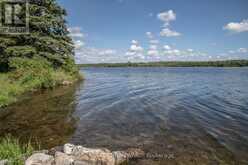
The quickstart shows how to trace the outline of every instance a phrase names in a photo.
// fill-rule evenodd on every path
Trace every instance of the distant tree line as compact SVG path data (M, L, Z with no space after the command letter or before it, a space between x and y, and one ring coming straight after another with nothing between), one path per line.
M129 62L127 63L108 63L90 64L79 64L80 67L244 67L248 66L248 60L228 60L224 61L174 61L164 62L160 62L134 63Z

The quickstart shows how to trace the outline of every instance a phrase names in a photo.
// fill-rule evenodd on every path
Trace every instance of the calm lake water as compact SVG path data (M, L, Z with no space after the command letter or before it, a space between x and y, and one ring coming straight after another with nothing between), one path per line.
M136 164L176 164L217 165L248 164L248 68L85 68L81 70L85 77L85 81L72 87L63 87L54 90L37 92L31 96L27 96L20 102L8 107L0 112L0 136L11 134L24 140L35 138L46 148L53 147L68 142L79 144L89 147L104 147L114 150L126 149L132 147L141 148L160 160L151 159L133 163ZM167 159L168 154L173 159Z

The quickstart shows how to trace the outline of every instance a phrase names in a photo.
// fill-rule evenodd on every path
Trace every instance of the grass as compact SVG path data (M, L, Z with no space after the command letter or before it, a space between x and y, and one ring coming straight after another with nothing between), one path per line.
M79 75L78 72L73 73L62 69L55 69L45 60L40 58L36 59L30 59L16 58L10 63L11 67L15 69L10 72L6 73L0 73L0 107L3 107L15 102L18 100L18 97L26 92L34 91L38 89L51 88L57 86L62 85L64 81L73 82L79 79Z
M0 91L0 107L16 101L16 97L14 96L16 96L23 92L23 88L20 87L22 86L18 83L13 83L9 80L8 75L9 74L0 74L0 82L1 86Z
M29 143L25 145L21 144L18 139L13 138L9 136L6 137L1 139L0 140L0 160L8 160L9 164L14 165L23 165L25 157L30 156L34 150L31 144L32 143Z

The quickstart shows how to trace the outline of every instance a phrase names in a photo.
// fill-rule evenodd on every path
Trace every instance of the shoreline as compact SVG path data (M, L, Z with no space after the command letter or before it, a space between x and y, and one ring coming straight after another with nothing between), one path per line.
M70 79L65 78L67 79L60 80L56 78L54 78L54 82L53 85L46 88L41 87L37 86L32 87L28 88L24 88L25 84L21 85L19 85L17 81L14 81L9 78L9 73L1 74L0 77L0 81L2 77L2 81L8 82L8 86L6 85L5 91L1 92L0 93L0 98L3 97L4 99L0 100L0 108L5 108L14 103L21 101L23 96L35 93L36 92L42 90L47 90L57 88L63 86L70 86L84 80L83 76L79 71L77 75L70 76L72 75L68 75L64 76L69 78ZM6 96L4 96L4 93L7 93Z
M147 156L143 150L136 148L130 148L126 150L120 151L111 151L105 148L88 148L78 145L74 145L68 143L62 146L55 147L49 150L44 150L34 151L28 154L23 154L19 159L19 163L22 163L26 165L35 165L33 164L42 165L94 165L98 164L111 165L118 165L125 164L132 160L135 160L144 158ZM13 163L17 163L7 159L1 160L0 158L0 165L7 165Z

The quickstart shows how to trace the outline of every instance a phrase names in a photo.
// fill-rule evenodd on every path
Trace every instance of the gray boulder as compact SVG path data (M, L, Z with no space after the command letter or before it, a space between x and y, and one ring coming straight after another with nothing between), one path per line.
M68 156L67 154L60 152L56 152L55 155L55 164L58 165L73 165L74 163L74 157L72 156Z
M63 151L71 154L69 155L74 157L74 160L84 162L88 164L97 165L99 164L104 165L115 165L115 160L113 155L109 150L105 149L93 149L87 148L80 146L76 146L72 147L72 145L68 145L64 147L65 150Z
M25 165L53 165L54 163L54 157L43 153L36 153L34 154L25 161Z
M71 155L73 151L76 146L72 144L65 144L63 149L65 154Z
M7 165L8 164L8 160L0 160L0 165Z
M55 150L52 155L54 155L54 157L50 155L46 154L48 152L39 153L35 153L30 157L26 160L25 165L117 165L122 163L128 160L133 159L144 158L145 154L142 150L138 149L129 149L125 151L119 151L111 152L110 150L106 149L96 149L86 148L82 146L76 146L72 144L65 144L63 148L63 152L57 151Z
M112 153L115 159L115 163L118 164L120 164L131 159L135 159L144 158L145 156L145 155L144 151L143 151L139 149L129 149L125 151L115 151Z

